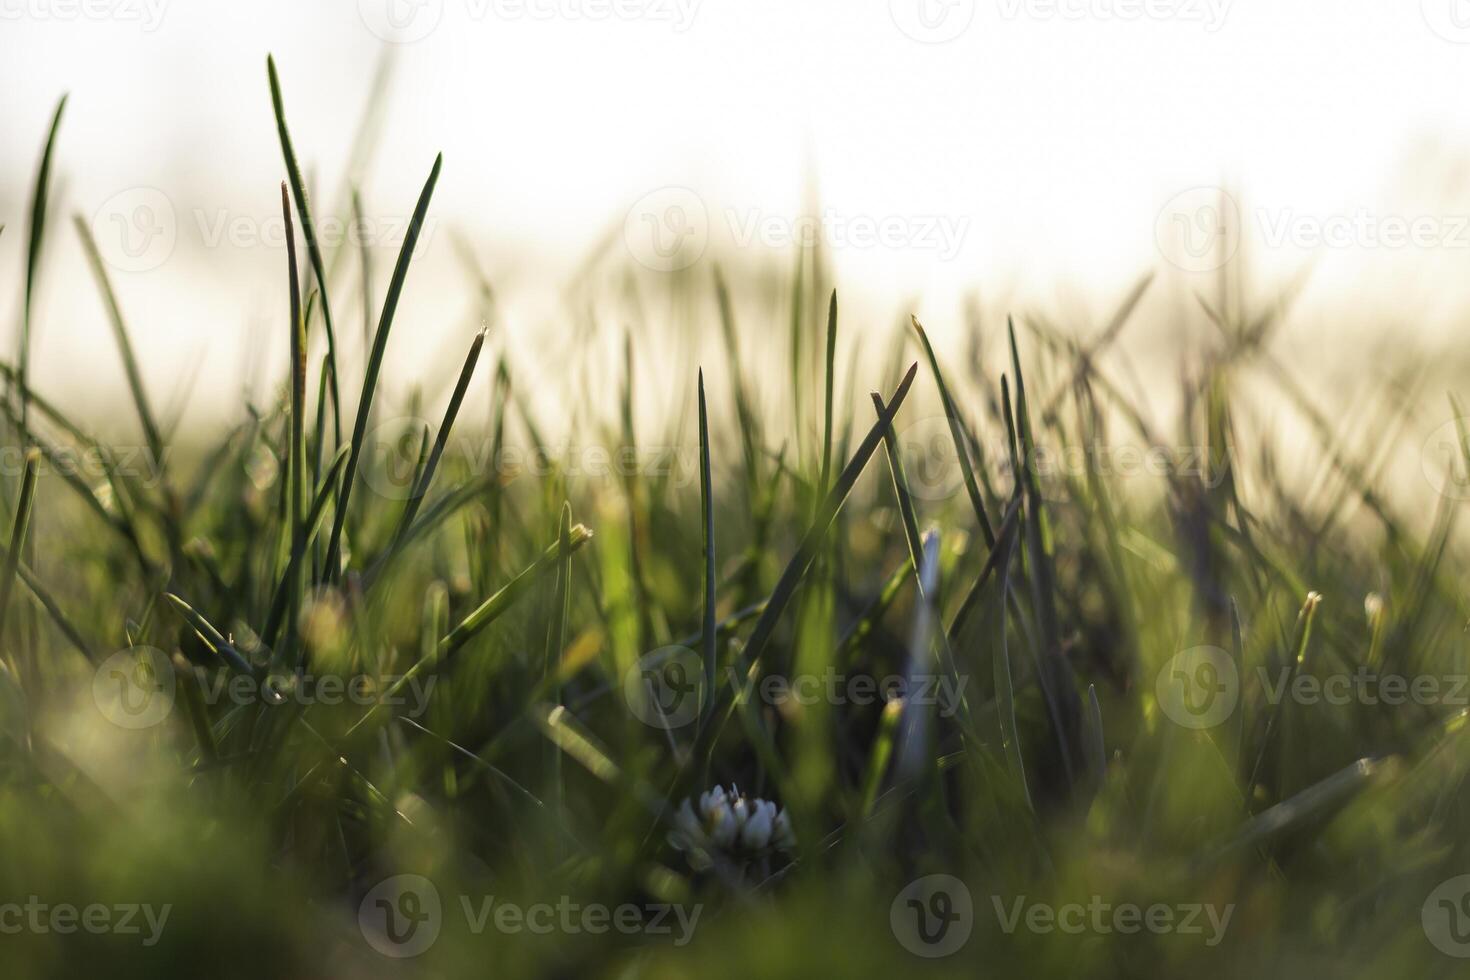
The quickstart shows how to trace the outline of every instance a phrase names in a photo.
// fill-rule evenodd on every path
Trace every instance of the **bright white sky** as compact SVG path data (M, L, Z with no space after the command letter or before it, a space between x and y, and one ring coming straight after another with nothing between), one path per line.
M900 297L952 297L967 286L1007 291L1042 309L1059 283L1099 312L1141 271L1161 264L1155 233L1160 207L1185 189L1224 182L1243 191L1248 241L1266 230L1368 209L1370 231L1349 232L1358 247L1384 217L1436 217L1445 268L1470 260L1470 231L1456 231L1454 215L1470 213L1470 180L1461 162L1470 142L1470 6L1467 0L670 0L262 0L232 4L145 0L0 0L0 218L0 281L13 296L21 280L26 199L49 112L61 91L72 93L57 154L64 217L138 202L136 187L160 188L175 213L176 246L157 268L114 273L130 320L149 352L148 380L165 393L198 362L210 387L228 387L252 320L277 314L280 250L254 244L264 221L275 221L281 167L266 88L265 52L275 52L297 148L326 199L335 198L354 131L391 12L418 40L400 45L378 162L364 193L370 213L405 215L438 149L446 155L420 289L408 298L424 337L460 324L468 294L452 278L451 230L462 230L509 286L507 302L535 310L643 195L670 185L691 188L707 211L711 241L728 246L757 217L774 224L757 238L780 250L780 223L797 212L806 173L814 173L823 206L842 218L894 219L933 249L832 242L841 281L889 317ZM84 278L51 275L35 358L41 386L120 382L97 297ZM1360 283L1361 262L1399 274L1423 250L1331 249L1322 274ZM1311 242L1249 252L1263 267L1289 269L1316 250ZM56 263L78 261L70 220L56 222ZM225 220L244 230L207 249ZM933 238L932 224L964 232L953 241ZM388 247L379 255L380 286L393 260Z

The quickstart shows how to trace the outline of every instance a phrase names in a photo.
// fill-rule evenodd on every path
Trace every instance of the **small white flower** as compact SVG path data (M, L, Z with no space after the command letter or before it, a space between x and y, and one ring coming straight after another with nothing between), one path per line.
M757 802L754 811L743 824L741 832L741 843L744 848L753 851L759 851L766 848L770 840L775 810L774 804L762 800Z
M796 840L791 824L788 812L783 808L775 818L772 839L772 844L776 849L784 851L795 850Z
M697 808L690 799L683 800L674 815L669 839L673 846L688 853L691 865L700 870L709 866L708 857L716 852L740 860L767 856L771 850L792 851L796 843L788 814L769 801L744 797L734 785L728 791L723 787L717 786L699 795Z

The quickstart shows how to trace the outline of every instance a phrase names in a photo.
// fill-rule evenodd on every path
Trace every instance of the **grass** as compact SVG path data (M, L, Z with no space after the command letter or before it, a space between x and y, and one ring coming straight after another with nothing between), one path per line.
M0 935L8 977L46 976L100 967L121 975L904 975L921 968L959 976L1461 975L1430 935L1440 885L1470 870L1464 691L1404 704L1272 696L1360 672L1449 679L1467 673L1460 500L1388 485L1383 445L1348 439L1269 344L1286 319L1282 302L1230 320L1201 297L1216 342L1194 353L1181 410L1161 419L1117 383L1120 338L1154 280L1143 276L1099 332L1078 340L1038 315L971 338L983 358L959 358L935 345L916 316L897 331L887 375L839 350L871 342L851 301L840 307L821 256L804 251L778 290L707 267L625 282L670 301L719 355L658 379L674 395L673 421L639 413L637 348L660 340L644 324L621 337L622 357L595 365L619 390L617 412L598 418L589 399L558 419L537 418L536 390L577 389L573 378L518 374L497 319L473 338L436 431L407 433L405 494L384 493L374 440L392 328L443 161L433 162L384 296L376 300L364 252L322 253L289 134L274 62L268 75L283 156L288 270L273 284L290 353L275 395L204 446L164 456L174 433L155 418L122 308L84 221L74 223L119 349L139 436L168 467L150 480L28 379L35 280L71 271L41 263L60 105L35 180L19 359L0 366L18 468L2 485L10 534L0 571L0 901L169 906L159 937L25 929ZM561 429L621 451L654 444L695 447L698 488L655 466L592 480L554 462L545 473L484 466L524 434L536 450ZM796 847L671 841L680 804L720 783L787 810ZM440 897L437 940L412 960L383 956L360 926L359 913L422 908L375 898L385 878L426 876ZM356 405L341 404L328 268L360 264L368 351ZM477 928L472 911L488 896L499 903L635 907L636 930ZM968 940L932 962L910 951L921 924L958 906L911 887L932 874L958 878L969 898ZM1088 910L1102 903L1228 914L1222 933L1100 927ZM1305 428L1304 479L1289 479L1252 395L1264 383ZM644 677L695 685L698 711L658 700L663 726L639 716ZM1145 481L1104 464L1110 450L1179 450ZM770 680L841 676L845 696L771 696ZM664 905L698 915L687 944L653 929ZM791 335L767 338L736 323L764 297L781 296L764 315ZM1413 406L1369 397L1377 433L1408 424ZM461 410L478 377L490 398L483 424ZM1231 676L1230 710L1212 725L1190 724L1209 711ZM858 695L895 676L912 682L904 697ZM327 697L332 678L362 685L360 700ZM77 451L96 453L97 473L67 471ZM493 291L478 271L467 285L493 309ZM1470 462L1462 426L1447 463ZM944 683L956 696L938 704L921 691Z

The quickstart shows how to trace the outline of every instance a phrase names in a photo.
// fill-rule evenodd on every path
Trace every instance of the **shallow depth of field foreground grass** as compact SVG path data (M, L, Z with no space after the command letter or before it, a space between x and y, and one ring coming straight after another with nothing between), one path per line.
M1074 333L1028 315L970 324L971 344L932 350L919 318L894 330L886 356L853 358L852 313L829 290L821 256L805 252L758 323L747 322L774 289L710 265L618 281L679 321L608 317L578 356L618 396L610 412L572 403L551 419L540 391L568 392L568 380L517 372L484 281L486 333L465 339L466 358L408 406L380 396L390 333L442 166L424 155L426 182L393 275L373 278L365 323L360 276L329 276L297 162L311 130L288 112L271 71L283 158L282 202L295 233L271 292L289 349L276 395L200 446L154 412L129 339L146 328L119 307L85 221L61 221L50 198L63 144L47 141L33 208L2 233L28 236L22 346L4 372L7 455L0 591L0 959L6 977L77 975L86 968L149 976L902 976L921 969L961 976L1461 976L1470 947L1464 554L1456 545L1466 437L1451 424L1428 456L1446 491L1388 492L1381 461L1409 409L1363 381L1374 437L1345 435L1270 350L1286 304L1265 301L1236 316L1201 298L1211 338L1166 386L1184 396L1167 416L1144 405L1114 356L1147 277L1108 321ZM133 446L98 446L63 403L29 387L29 336L46 327L30 286L43 274L98 293L131 381L113 407L138 433ZM641 355L679 333L709 340L673 373L640 369ZM1248 385L1308 435L1286 461ZM90 268L44 261L54 238L82 235ZM677 408L652 422L635 407L650 384Z

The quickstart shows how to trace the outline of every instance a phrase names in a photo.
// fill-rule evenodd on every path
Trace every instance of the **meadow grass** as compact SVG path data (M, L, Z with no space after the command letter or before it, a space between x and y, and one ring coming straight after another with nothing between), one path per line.
M75 222L87 269L44 266L59 104L34 182L19 357L3 373L9 434L24 464L3 483L8 539L0 569L0 902L169 908L156 940L124 931L0 926L6 975L455 976L903 975L920 970L963 976L1460 976L1470 916L1451 880L1468 872L1465 606L1455 493L1389 493L1377 443L1346 439L1270 349L1288 304L1238 312L1201 297L1217 335L1188 365L1180 411L1161 422L1118 381L1108 362L1154 277L1143 276L1100 329L1075 336L1038 317L968 327L981 359L938 350L916 315L894 331L891 364L840 366L846 316L821 257L804 249L789 280L780 372L750 354L766 330L737 321L745 278L701 264L682 274L632 277L633 289L665 294L721 352L671 379L682 415L649 436L633 349L660 336L648 326L623 338L616 418L539 419L530 391L555 382L514 372L493 320L473 338L436 427L379 422L389 339L443 161L434 159L384 296L376 297L365 254L322 252L272 61L267 69L282 155L288 267L273 288L290 353L274 396L201 446L155 415L124 313L84 219ZM29 379L39 275L91 277L116 340L138 435L164 470L143 475ZM681 838L680 807L719 784L778 805L795 840ZM568 468L545 432L569 428L629 459L642 449L693 446L697 481L662 467L631 467L598 479ZM1289 481L1240 391L1263 379L1310 433L1310 481ZM491 905L635 908L628 930L475 918ZM359 262L367 355L355 404L342 348L340 263ZM1312 697L1343 676L1441 681L1431 697ZM426 916L434 941L404 959L363 924L379 913ZM1144 480L1106 461L1140 448L1166 454ZM517 432L547 463L528 472L500 463ZM432 882L438 914L404 900L401 874ZM488 391L489 418L473 423L461 410L475 384ZM1115 918L1118 907L1166 910L1165 927ZM692 918L688 934L660 932L664 906ZM1392 430L1412 409L1382 402L1376 431ZM362 684L359 700L327 697L331 678ZM1470 443L1460 426L1450 465L1465 467ZM881 678L903 678L907 697L874 692ZM78 451L95 454L97 473L64 465ZM798 679L822 678L822 695L801 698Z

